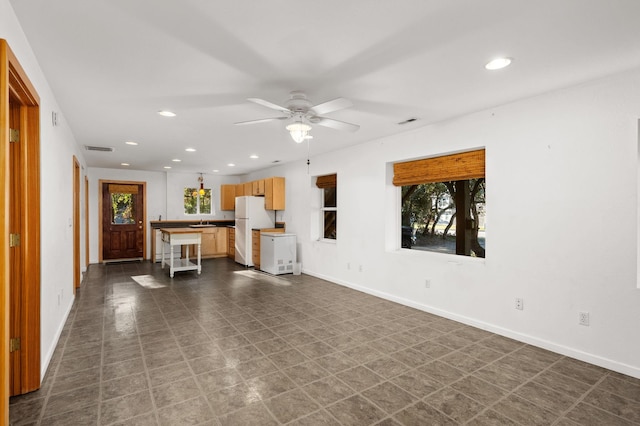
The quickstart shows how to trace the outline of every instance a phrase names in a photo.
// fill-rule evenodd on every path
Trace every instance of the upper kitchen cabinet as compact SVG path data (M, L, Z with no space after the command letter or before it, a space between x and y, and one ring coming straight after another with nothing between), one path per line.
M261 180L257 180L252 182L252 195L255 196L264 196L265 194L265 181L266 180L262 179Z
M220 210L235 210L236 184L221 184L220 197L221 197L220 202Z
M244 183L240 183L235 185L235 196L237 197L239 196L250 195L250 193L246 194L245 195L244 188L245 188Z
M252 182L245 182L244 184L243 182L244 188L244 194L245 196L249 196L253 195L252 192L253 188L252 186Z
M265 209L268 210L285 210L285 177L271 177L264 179Z

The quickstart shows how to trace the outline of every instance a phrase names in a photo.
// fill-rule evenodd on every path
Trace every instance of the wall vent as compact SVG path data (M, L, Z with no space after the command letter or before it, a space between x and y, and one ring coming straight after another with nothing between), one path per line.
M91 151L109 152L113 152L115 150L111 147L107 147L91 146L85 145L86 150Z

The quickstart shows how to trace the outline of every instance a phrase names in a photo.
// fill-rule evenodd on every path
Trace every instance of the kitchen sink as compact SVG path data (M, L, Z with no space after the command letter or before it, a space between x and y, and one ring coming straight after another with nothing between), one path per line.
M189 225L189 227L196 228L207 228L216 227L216 225L212 224L192 224L194 225Z

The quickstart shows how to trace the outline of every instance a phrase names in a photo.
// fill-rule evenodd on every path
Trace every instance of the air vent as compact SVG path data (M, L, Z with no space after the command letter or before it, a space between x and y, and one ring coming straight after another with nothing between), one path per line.
M86 150L91 151L109 152L113 152L115 150L111 147L105 147L93 146L89 146L85 145Z
M401 125L402 125L414 122L418 120L417 118L409 118L409 119L402 121L396 124Z

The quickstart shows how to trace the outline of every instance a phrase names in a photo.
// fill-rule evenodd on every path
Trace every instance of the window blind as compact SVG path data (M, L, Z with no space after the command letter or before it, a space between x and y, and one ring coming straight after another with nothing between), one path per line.
M481 178L485 176L485 149L481 149L467 152L404 162L394 164L394 171L393 184L397 186L418 185L416 184L464 180L477 178Z

